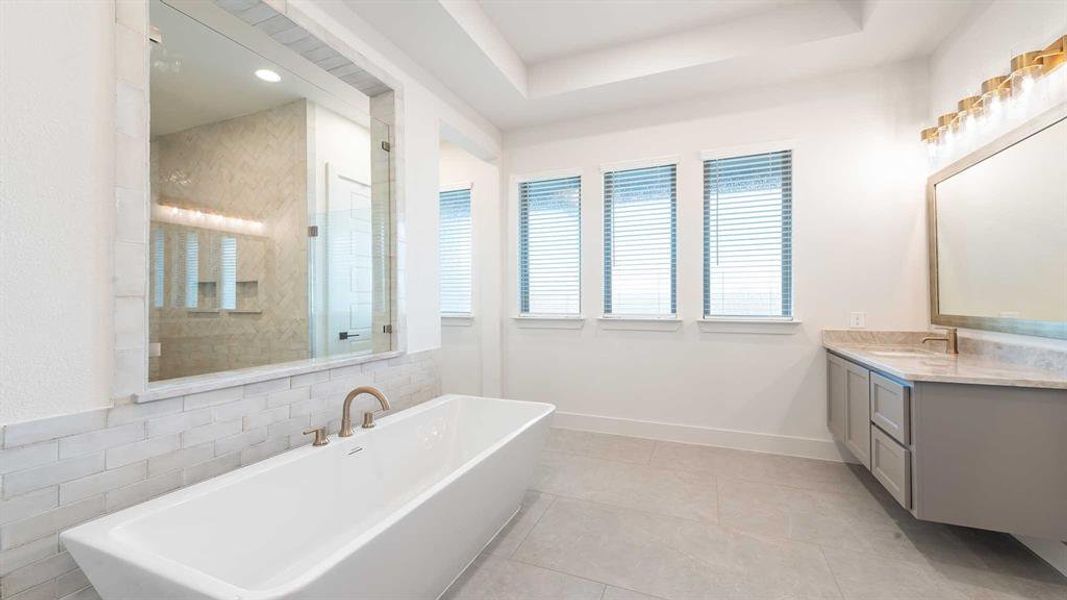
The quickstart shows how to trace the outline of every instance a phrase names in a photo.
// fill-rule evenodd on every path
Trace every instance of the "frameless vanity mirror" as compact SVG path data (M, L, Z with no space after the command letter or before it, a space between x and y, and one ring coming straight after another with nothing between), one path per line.
M329 356L382 353L393 349L393 213L389 125L369 115L374 98L277 41L287 32L254 27L210 3L153 2L149 3L152 28L150 169L151 213L149 253L149 381L156 381ZM239 33L240 43L222 33L228 26Z
M1060 338L1067 338L1067 110L1062 106L933 176L928 187L930 219L931 291L933 323Z

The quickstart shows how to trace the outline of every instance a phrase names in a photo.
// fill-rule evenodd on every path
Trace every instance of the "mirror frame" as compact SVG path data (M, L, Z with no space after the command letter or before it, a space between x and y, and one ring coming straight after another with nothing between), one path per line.
M1067 322L941 314L939 299L936 185L955 175L1060 122L1067 119L1067 103L1063 103L1033 118L1022 125L984 145L936 172L928 178L926 190L928 234L929 279L931 322L936 325L993 331L1050 338L1067 339Z
M407 353L407 323L404 290L405 215L404 152L393 154L388 179L392 189L390 257L392 330L390 351L366 356L344 355L273 364L154 382L148 382L149 310L148 252L150 223L149 160L149 71L150 61L148 0L132 0L120 3L114 15L115 52L114 189L115 200L112 251L112 319L115 329L111 358L111 399L114 404L144 403L290 376L403 356ZM317 17L296 6L269 0L258 0L254 10L257 24L278 16L300 28L349 63L380 81L391 92L371 97L371 115L390 124L393 150L405 146L405 87L402 80L373 62L349 42L333 34ZM162 0L244 46L248 39L264 35L252 22L225 6L232 3L195 0ZM266 58L287 64L300 53L286 46L263 53ZM358 86L323 70L313 81L329 78L327 89L335 85ZM211 13L228 14L233 27L215 28L213 20L201 16ZM239 24L231 16L245 22Z

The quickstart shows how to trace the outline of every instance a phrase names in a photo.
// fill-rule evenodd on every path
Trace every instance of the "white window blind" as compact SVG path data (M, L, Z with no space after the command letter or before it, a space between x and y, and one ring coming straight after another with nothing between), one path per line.
M604 177L604 313L620 315L675 315L676 308L676 164L605 172Z
M765 317L788 318L792 316L792 205L791 150L704 161L705 200L704 205L704 314L713 317Z
M197 233L193 232L186 233L185 255L186 278L185 293L185 304L186 308L197 308L198 304L199 290L199 250Z
M520 314L535 314L578 315L580 311L580 206L581 187L580 177L574 177L524 182L520 185L519 212L519 272Z
M227 310L236 310L237 306L236 280L237 276L237 241L235 237L224 236L221 241L221 308Z
M440 210L439 236L440 294L441 314L468 314L472 312L472 241L471 190L468 188L441 192L439 196Z

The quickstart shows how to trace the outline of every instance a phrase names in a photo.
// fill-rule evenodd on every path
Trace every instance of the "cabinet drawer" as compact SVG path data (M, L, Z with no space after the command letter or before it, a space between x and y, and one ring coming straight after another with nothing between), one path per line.
M907 445L910 441L910 388L873 372L870 375L870 409L871 421L877 425L885 432L901 443Z
M911 509L911 468L910 451L876 426L871 426L871 471L874 476L904 508Z

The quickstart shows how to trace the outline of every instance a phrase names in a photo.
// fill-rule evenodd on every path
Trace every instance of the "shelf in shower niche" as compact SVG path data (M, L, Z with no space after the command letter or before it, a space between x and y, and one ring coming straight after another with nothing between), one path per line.
M240 309L242 310L228 310L225 312L232 314L262 314L263 310Z
M219 314L221 310L217 309L205 309L203 310L188 310L187 313L190 314Z

